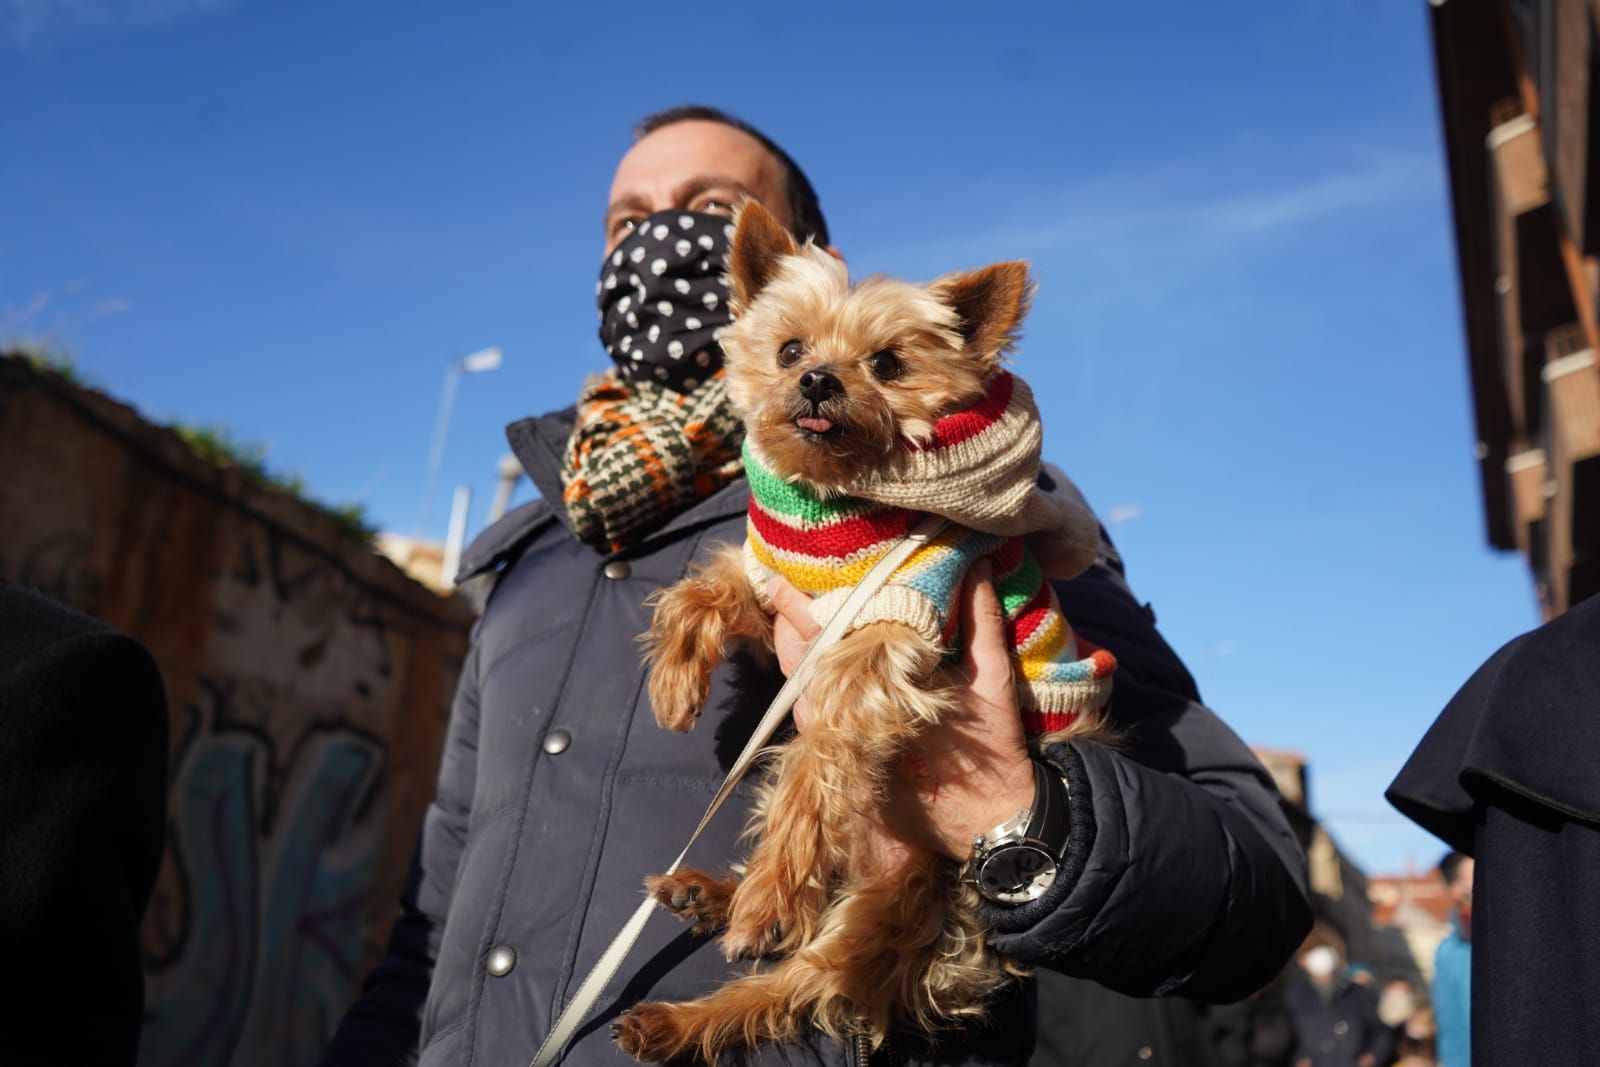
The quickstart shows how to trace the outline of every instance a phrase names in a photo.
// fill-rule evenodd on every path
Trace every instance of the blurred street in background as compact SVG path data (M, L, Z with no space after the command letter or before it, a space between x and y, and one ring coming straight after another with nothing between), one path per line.
M1382 791L1454 689L1499 645L1600 588L1600 337L1596 323L1596 21L1582 0L1302 3L1233 6L1033 4L998 12L821 3L782 12L701 13L665 68L659 7L385 5L382 12L301 1L0 2L0 457L0 578L38 587L140 638L167 679L174 738L169 855L143 931L149 1015L142 1063L310 1064L382 942L435 771L450 695L484 589L452 584L462 544L532 490L504 460L506 423L566 404L602 365L588 280L603 246L599 195L638 115L679 102L710 102L769 128L807 167L852 271L924 278L989 260L1030 259L1041 287L1015 362L1040 398L1048 457L1082 485L1209 704L1262 755L1292 810L1324 916L1339 927L1352 962L1424 985L1449 921L1432 870L1444 848L1383 805Z

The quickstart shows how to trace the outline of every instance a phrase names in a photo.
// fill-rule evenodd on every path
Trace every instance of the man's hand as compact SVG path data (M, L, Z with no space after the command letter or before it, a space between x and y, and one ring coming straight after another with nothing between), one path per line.
M992 585L992 567L986 558L973 565L961 592L960 615L964 652L960 672L965 681L958 708L941 723L926 730L896 766L889 797L883 808L876 853L888 861L908 843L963 861L971 854L972 840L1034 803L1034 775L1024 738L1000 603ZM773 636L782 670L791 673L820 629L809 613L809 597L780 578L770 582L767 591L777 609ZM814 712L803 695L793 710L797 728L804 731Z

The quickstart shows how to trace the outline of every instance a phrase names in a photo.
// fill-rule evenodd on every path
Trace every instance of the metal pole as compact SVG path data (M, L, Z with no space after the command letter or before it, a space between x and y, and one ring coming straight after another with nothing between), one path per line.
M416 534L418 540L426 540L432 498L442 457L457 385L462 372L462 363L453 360L447 369L429 453L423 497Z
M499 462L497 471L499 479L495 494L492 500L487 521L491 525L505 515L509 506L509 502L516 485L523 473L521 463L511 454L505 454Z
M471 501L471 488L466 485L458 485L454 491L446 541L441 566L441 587L451 585L460 566L460 558L464 545L468 514Z

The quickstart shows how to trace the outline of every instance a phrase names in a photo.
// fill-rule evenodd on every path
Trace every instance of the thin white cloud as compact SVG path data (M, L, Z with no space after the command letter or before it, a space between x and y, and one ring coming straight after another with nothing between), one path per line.
M30 324L51 300L53 293L49 289L40 291L22 308L0 311L0 332L10 333L22 330Z
M101 301L94 310L94 317L100 317L132 310L135 305L131 300L120 298L112 298Z
M1288 235L1298 229L1335 218L1373 211L1412 200L1432 192L1425 160L1414 157L1381 157L1342 166L1338 169L1270 182L1238 182L1238 188L1196 196L1163 186L1163 182L1128 182L1133 195L1097 200L1070 195L1067 200L1084 206L1066 214L1059 223L1016 235L1017 240L1043 250L1089 242L1137 242L1147 247L1209 242L1225 246L1242 241Z
M26 50L43 46L84 33L124 31L167 22L225 8L232 0L0 0L0 46Z
M1206 210L1211 224L1241 236L1284 227L1296 227L1350 213L1356 213L1408 200L1430 190L1431 169L1419 158L1401 157L1376 160L1278 187L1262 189L1211 203Z
M1136 504L1115 505L1106 511L1106 521L1111 525L1117 525L1141 517L1143 513L1142 505Z
M1042 257L1058 251L1116 261L1125 256L1146 277L1159 257L1207 262L1249 243L1263 244L1297 238L1310 226L1438 198L1440 178L1436 160L1416 151L1381 153L1322 162L1282 145L1276 160L1306 158L1302 164L1269 176L1248 160L1225 155L1206 159L1173 160L1143 171L1094 174L1066 183L1047 183L1006 190L1004 215L968 216L976 226L953 228L947 238L866 250L874 258L956 264L996 254ZM999 199L992 189L971 202Z
M29 304L17 312L17 319L19 324L24 324L37 315L46 305L52 297L52 292L48 290L42 290L36 294Z

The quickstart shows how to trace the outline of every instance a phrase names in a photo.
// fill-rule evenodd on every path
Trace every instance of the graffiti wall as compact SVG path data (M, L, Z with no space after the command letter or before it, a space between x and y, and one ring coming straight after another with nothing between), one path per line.
M141 932L148 984L141 1064L151 1067L295 1067L311 1064L382 946L432 783L455 679L466 649L471 610L457 598L439 598L357 541L320 509L195 457L175 436L107 397L0 356L0 578L40 588L143 640L162 668L172 717L168 841L159 882Z

